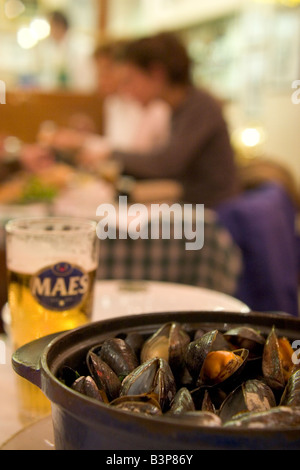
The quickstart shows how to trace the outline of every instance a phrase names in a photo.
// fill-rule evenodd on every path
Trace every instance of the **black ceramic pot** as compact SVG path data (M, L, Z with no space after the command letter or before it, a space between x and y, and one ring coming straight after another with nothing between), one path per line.
M57 377L62 367L66 365L76 368L83 362L89 349L109 337L133 331L151 334L166 322L177 321L192 331L204 325L223 331L238 325L249 325L267 334L274 324L280 336L285 335L292 341L300 338L300 320L288 316L254 313L206 312L178 312L137 315L92 323L74 330L40 339L22 347L12 356L13 369L21 376L40 387L52 404L52 415L56 450L146 450L249 449L300 449L300 427L282 430L277 428L265 430L261 429L250 430L202 427L196 427L188 423L178 422L166 417L146 417L121 411L97 402L74 391L59 381Z

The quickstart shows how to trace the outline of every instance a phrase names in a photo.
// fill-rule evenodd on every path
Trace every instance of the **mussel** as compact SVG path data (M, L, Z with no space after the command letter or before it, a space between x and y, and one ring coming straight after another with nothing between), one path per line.
M260 334L260 332L248 326L240 326L235 328L230 329L223 333L225 339L231 344L233 349L247 349L249 352L249 358L254 358L261 357L262 355L265 342L265 338Z
M234 383L238 376L242 371L247 361L249 352L245 349L236 350L232 350L222 333L217 330L213 330L204 334L199 338L194 341L190 342L186 350L185 359L187 367L194 381L195 387L221 385L223 386L228 385L229 379Z
M195 411L195 407L192 396L190 392L186 387L181 387L183 388L179 389L175 396L171 405L171 407L168 413L171 414L177 414L184 413L190 411Z
M260 412L269 410L271 408L277 406L273 392L270 387L260 380L252 379L254 380L248 380L244 382L231 392L224 401L219 411L219 415L223 422L229 421L231 418L239 413L252 412Z
M102 345L99 352L99 356L102 360L108 364L118 377L122 379L135 369L139 363L135 353L129 344L126 343L123 339L119 338L112 338L105 341Z
M284 337L278 338L274 325L271 331L267 337L263 352L262 367L263 375L270 387L275 390L282 390L285 386L294 369L294 365L292 360L292 356L294 352L288 339Z
M229 421L224 424L224 427L236 428L263 429L287 429L300 426L300 408L294 408L282 406L277 406L267 411L261 412L248 412L234 417Z
M98 388L92 377L88 376L80 376L79 378L75 380L71 387L74 390L86 396L97 400L101 402L107 403L108 402L106 396Z
M121 386L120 396L129 395L138 395L150 393L156 394L161 407L163 411L168 409L176 393L176 385L174 377L169 364L163 358L153 358L143 363L135 369L128 375L124 379Z
M189 343L186 349L185 354L185 360L186 366L188 370L195 382L198 380L204 361L207 356L211 351L220 350L226 350L230 351L231 349L224 339L223 335L217 330L212 330L202 335L195 340Z
M111 406L118 409L129 412L149 415L154 416L158 416L162 415L162 411L159 402L157 401L157 397L153 394L141 394L143 395L131 396L125 396L119 397L111 402L110 405Z
M141 350L140 358L142 363L147 361L150 359L157 357L161 358L168 362L172 370L173 374L177 377L182 373L184 366L184 353L186 348L190 341L190 337L184 330L180 324L174 322L165 324L146 340Z
M87 356L87 365L89 369L90 373L94 380L99 390L103 390L107 396L108 402L118 397L120 392L121 383L118 377L108 364L107 364L98 356L94 352L90 351Z
M227 351L211 351L206 357L203 363L199 376L198 383L213 385L219 384L231 377L242 367L248 354L247 350Z
M296 407L300 407L300 369L298 369L290 376L282 396L280 404L285 406Z

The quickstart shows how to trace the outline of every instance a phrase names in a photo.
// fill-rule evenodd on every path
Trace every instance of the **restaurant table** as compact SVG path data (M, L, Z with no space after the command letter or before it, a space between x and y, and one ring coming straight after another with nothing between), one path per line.
M193 311L230 311L247 313L250 309L243 303L228 295L211 290L193 286L168 283L144 281L130 281L118 280L114 281L100 281L96 282L92 322L127 315L176 311L190 311L192 316ZM2 450L49 450L54 448L52 431L51 416L47 416L29 424L25 427L19 418L17 408L17 397L15 385L15 375L11 366L11 347L9 339L9 310L6 305L3 313L6 335L1 335L0 339L6 347L5 364L0 364L0 445Z

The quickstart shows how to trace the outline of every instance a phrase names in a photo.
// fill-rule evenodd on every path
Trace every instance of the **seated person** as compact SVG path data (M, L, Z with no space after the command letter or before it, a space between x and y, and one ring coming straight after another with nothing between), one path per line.
M111 158L120 163L124 173L139 179L173 179L182 184L184 191L183 202L204 204L208 207L213 207L238 193L238 181L233 153L227 128L219 102L207 92L192 85L191 76L191 63L185 48L173 34L161 33L155 36L139 39L132 42L120 49L121 53L118 59L122 67L122 91L146 106L158 99L163 100L172 108L172 125L170 137L164 146L146 151L111 149L99 149L98 156L95 148L94 160Z

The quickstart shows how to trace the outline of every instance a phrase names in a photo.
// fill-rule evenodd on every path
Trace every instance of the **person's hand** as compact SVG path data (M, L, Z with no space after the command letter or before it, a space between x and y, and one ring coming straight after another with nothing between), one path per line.
M96 171L101 163L109 158L111 153L110 147L106 140L103 138L95 136L96 137L90 137L86 139L84 144L81 149L77 154L76 160L78 165L82 168L91 171Z
M27 171L37 174L42 171L53 166L55 162L55 157L49 149L38 144L25 144L22 148L20 155L20 162L23 168Z
M86 140L87 136L84 132L78 132L77 130L66 128L59 129L53 134L51 142L51 146L56 149L60 150L71 151L79 151L83 146Z

